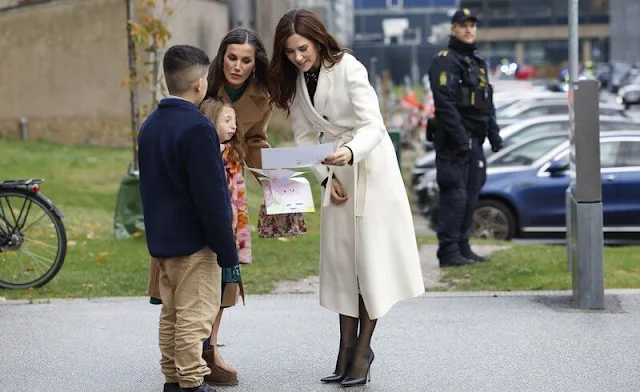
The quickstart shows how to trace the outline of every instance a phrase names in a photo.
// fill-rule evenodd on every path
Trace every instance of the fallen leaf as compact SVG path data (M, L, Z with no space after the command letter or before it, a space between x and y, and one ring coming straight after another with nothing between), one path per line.
M75 241L69 240L67 244L69 246L76 246L77 244L77 242Z
M109 252L101 252L100 251L99 256L104 257L109 255Z
M103 264L106 262L106 258L104 257L98 257L96 260L98 263Z
M136 239L141 237L143 233L140 231L135 232L132 236L135 240Z

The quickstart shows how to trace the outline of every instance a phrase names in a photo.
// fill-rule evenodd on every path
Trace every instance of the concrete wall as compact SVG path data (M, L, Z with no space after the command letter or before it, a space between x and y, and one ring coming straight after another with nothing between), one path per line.
M3 98L3 103L0 107L0 136L18 137L18 119L23 116L29 119L30 138L52 140L71 143L95 143L109 145L123 144L129 134L128 97L127 90L120 87L120 82L126 74L127 64L126 50L125 3L120 0L87 0L83 1L64 1L10 10L0 14L0 70L0 94Z
M610 59L614 60L632 62L636 62L640 61L640 29L638 29L638 23L640 20L640 2L637 0L610 0L610 15L611 35L610 48L611 52Z
M0 110L0 137L19 137L19 118L26 117L29 121L29 139L51 140L71 144L97 144L109 146L126 146L130 144L129 90L120 86L127 72L126 10L124 0L58 0L50 3L0 12L0 96L4 97ZM176 13L169 25L174 35L171 43L181 43L202 46L209 54L213 53L226 30L226 5L218 1L200 0L176 1ZM149 96L141 90L142 102Z

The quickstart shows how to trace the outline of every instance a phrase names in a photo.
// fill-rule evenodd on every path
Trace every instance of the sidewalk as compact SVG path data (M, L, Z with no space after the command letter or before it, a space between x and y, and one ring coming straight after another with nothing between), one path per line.
M616 290L607 293L608 310L601 312L582 312L566 307L567 292L526 293L428 293L418 298L402 302L380 321L373 342L376 359L372 367L372 382L359 391L639 391L640 384L640 290ZM0 391L161 391L163 379L158 369L157 320L160 308L148 304L146 298L88 300L55 300L48 304L21 304L15 301L0 302L0 332ZM241 381L238 387L217 389L221 391L338 391L340 387L320 384L319 378L332 371L338 343L337 315L319 307L316 294L248 296L246 306L226 310L220 340L227 345L221 349L226 361L239 369Z

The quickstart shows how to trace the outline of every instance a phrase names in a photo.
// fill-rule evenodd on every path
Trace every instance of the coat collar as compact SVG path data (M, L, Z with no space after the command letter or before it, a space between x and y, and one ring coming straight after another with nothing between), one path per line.
M317 86L314 98L315 107L317 112L322 116L324 115L325 111L326 102L328 97L328 93L333 83L333 72L335 65L331 67L331 63L324 61L319 74ZM308 96L308 90L305 95ZM306 82L305 85L306 90Z
M244 124L250 123L252 124L260 121L263 117L264 112L268 109L268 95L265 89L250 80L250 81L243 95L235 102L233 104L237 112L238 121ZM223 84L218 91L218 96L223 98L229 101L229 97L224 88Z
M306 114L308 120L313 124L321 128L336 134L341 134L346 130L330 122L324 117L324 114L330 88L334 83L334 71L338 64L330 67L331 63L325 62L320 72L316 92L314 96L314 105L312 105L303 72L298 72L296 99L302 99L302 105L303 110Z

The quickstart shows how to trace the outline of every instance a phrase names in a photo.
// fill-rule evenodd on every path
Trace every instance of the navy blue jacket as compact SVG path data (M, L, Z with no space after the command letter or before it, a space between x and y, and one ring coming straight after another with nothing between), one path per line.
M216 253L220 267L229 267L239 264L232 224L232 213L228 188L220 150L220 144L214 126L199 110L197 106L188 101L176 98L162 99L155 111L149 116L142 126L138 137L139 151L140 187L148 248L152 257L165 258L191 255L206 246Z

